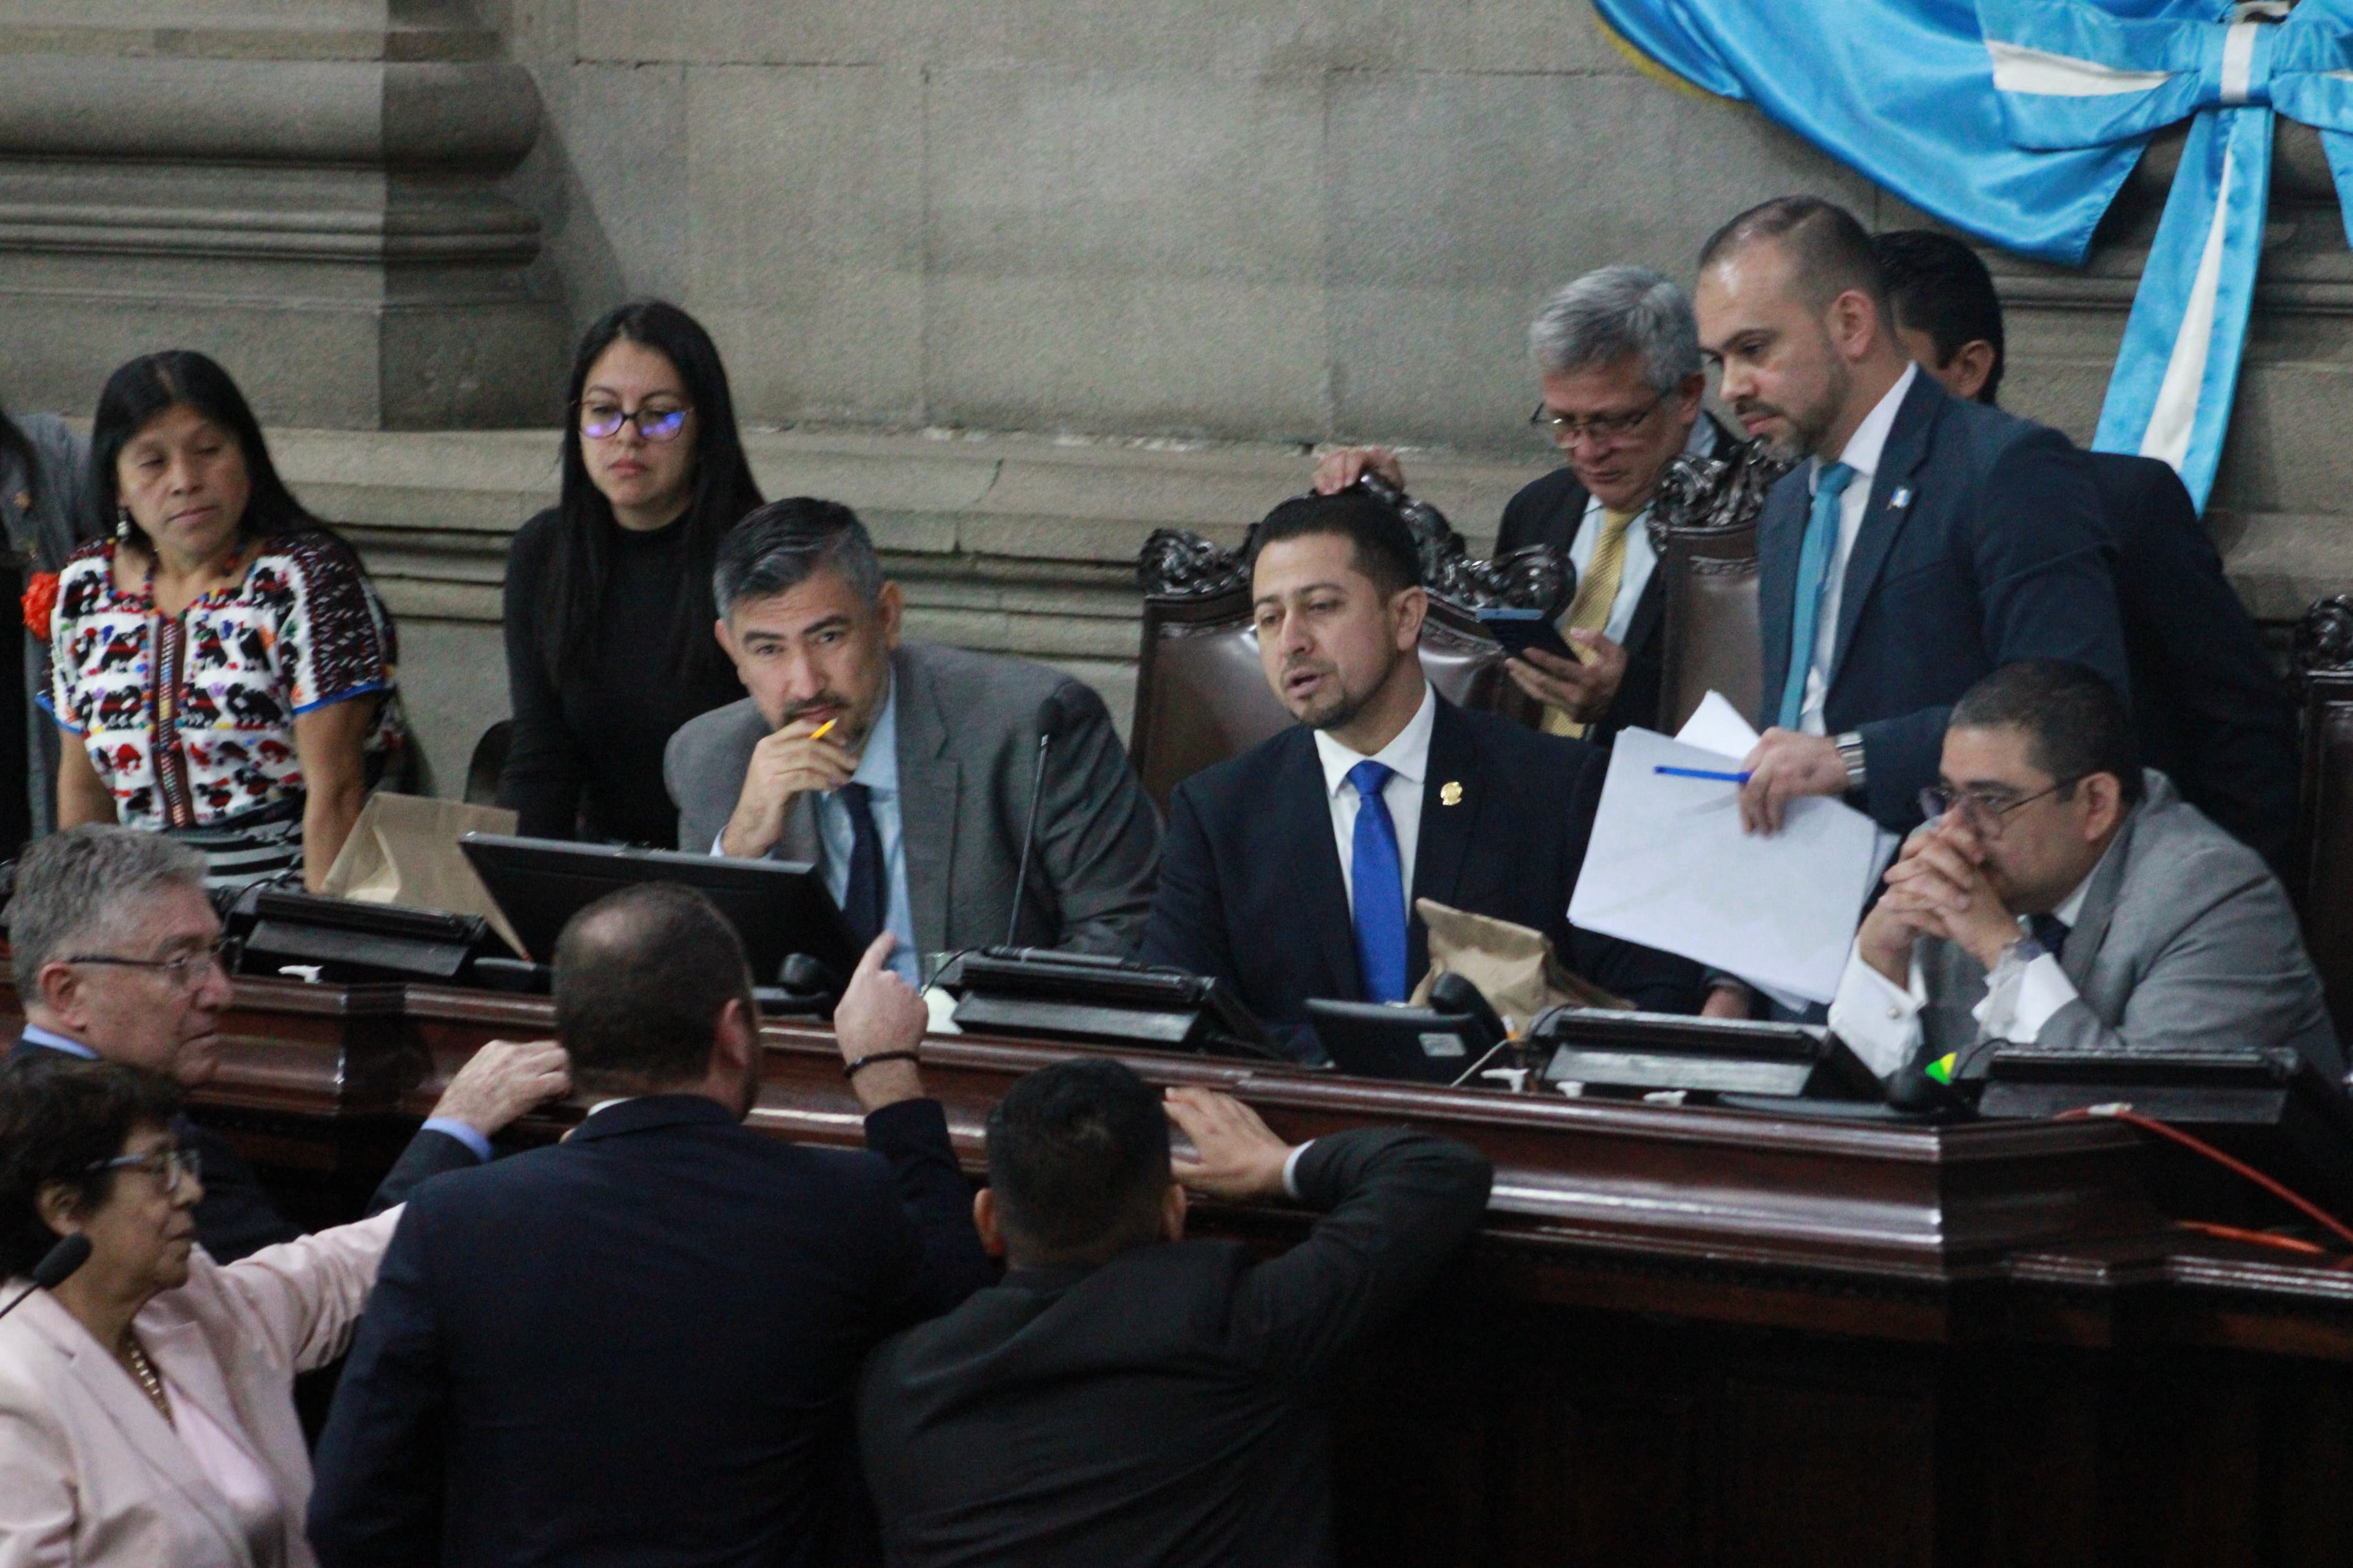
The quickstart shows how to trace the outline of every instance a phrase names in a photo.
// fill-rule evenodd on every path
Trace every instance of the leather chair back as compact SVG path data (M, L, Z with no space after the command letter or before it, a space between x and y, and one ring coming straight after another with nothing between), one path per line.
M1247 584L1205 597L1149 595L1145 599L1141 656L1129 754L1147 792L1165 810L1176 784L1196 771L1231 757L1277 734L1294 721L1268 686L1261 662ZM1433 597L1419 648L1425 674L1441 696L1462 706L1497 711L1527 722L1533 710L1502 670L1503 650L1469 611Z
M2342 1038L2353 1018L2353 595L2337 595L2314 604L2298 628L2294 659L2303 695L2304 722L2300 816L2288 889L2301 914L2307 950L2321 975L2331 1013Z
M1663 662L1660 729L1670 735L1678 731L1711 689L1718 690L1752 721L1759 711L1761 673L1756 526L1753 521L1737 528L1664 529L1657 570L1663 574Z

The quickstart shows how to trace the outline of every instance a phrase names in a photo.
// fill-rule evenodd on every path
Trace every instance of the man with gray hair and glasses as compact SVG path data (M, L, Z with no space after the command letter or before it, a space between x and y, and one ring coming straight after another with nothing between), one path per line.
M208 1083L220 1066L220 1016L233 996L227 966L234 963L204 884L206 863L201 853L167 837L111 825L86 825L39 840L19 859L6 918L16 982L26 1021L12 1056L50 1052L134 1065L169 1075L191 1090ZM491 1042L452 1079L437 1107L375 1195L370 1213L393 1206L427 1177L489 1159L491 1137L524 1111L569 1088L565 1055L554 1042ZM184 1118L180 1140L200 1155L206 1195L194 1212L198 1241L224 1264L304 1233L272 1205L250 1170L220 1136Z
M1675 457L1728 451L1736 438L1702 408L1705 380L1691 302L1677 284L1650 268L1619 264L1586 274L1552 295L1529 329L1529 346L1543 397L1530 422L1560 449L1567 465L1522 489L1504 508L1496 553L1547 543L1566 552L1578 570L1578 590L1560 626L1583 658L1581 665L1536 649L1506 662L1506 670L1523 689L1546 706L1545 729L1607 745L1622 727L1658 725L1663 648L1662 600L1645 520L1660 480ZM1402 466L1388 448L1366 447L1334 450L1321 458L1314 484L1324 494L1345 489L1368 468L1404 487Z
M749 514L721 542L714 574L716 632L750 695L684 724L665 751L665 782L681 812L680 843L737 858L774 858L815 863L861 947L887 930L899 939L889 963L910 984L923 984L923 956L1003 943L1131 957L1138 946L1156 881L1162 824L1132 770L1102 700L1081 681L1039 664L902 639L902 590L884 575L868 531L847 506L806 497L777 500Z

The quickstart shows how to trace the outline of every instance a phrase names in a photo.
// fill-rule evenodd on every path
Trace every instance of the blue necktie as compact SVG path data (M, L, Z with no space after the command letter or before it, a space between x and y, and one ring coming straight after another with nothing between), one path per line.
M879 833L871 808L871 786L855 783L841 785L836 795L849 814L853 839L842 908L845 922L862 951L884 928L887 913L883 886L882 854Z
M1843 463L1831 463L1820 470L1800 552L1796 587L1789 662L1777 722L1782 729L1798 730L1803 710L1808 679L1814 659L1822 599L1840 532L1840 499L1856 471Z
M1406 999L1408 932L1400 850L1382 791L1394 771L1378 762L1366 761L1353 766L1346 778L1359 795L1352 852L1353 919L1364 996L1373 1002L1400 1002Z

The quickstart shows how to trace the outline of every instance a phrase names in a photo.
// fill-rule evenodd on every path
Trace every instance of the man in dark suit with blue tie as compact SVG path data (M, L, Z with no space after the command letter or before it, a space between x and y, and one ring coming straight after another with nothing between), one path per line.
M1144 958L1223 980L1303 1060L1323 1057L1305 1019L1308 998L1403 1001L1428 969L1427 930L1412 910L1419 898L1544 931L1568 966L1600 986L1651 1010L1693 1012L1701 999L1700 972L1683 960L1571 928L1566 915L1608 764L1585 742L1539 733L1442 700L1424 679L1417 651L1427 604L1411 533L1395 511L1360 490L1286 500L1260 524L1252 542L1254 613L1261 661L1271 688L1301 724L1183 783L1175 791L1158 889L1144 936Z
M2116 583L2134 686L2133 720L2142 764L2166 773L2187 802L2286 875L2299 801L2300 766L2295 713L2260 630L2235 592L2189 493L2170 466L2154 458L2090 451L2084 454L2116 549ZM1968 245L1940 231L1908 230L1875 236L1899 336L1912 357L1957 397L1994 406L2006 363L2002 306L1986 265Z
M655 883L607 896L573 918L555 946L554 992L559 1033L584 1090L605 1097L565 1142L429 1183L412 1197L387 1252L318 1453L309 1537L324 1568L449 1563L809 1564L824 1560L831 1479L849 1479L848 1398L861 1357L882 1336L958 1302L989 1276L941 1105L924 1097L914 1057L927 1018L923 1002L888 966L889 934L871 946L836 1010L835 1030L871 1152L801 1148L742 1126L760 1087L762 1053L749 971L734 930L700 893Z
M1743 765L1754 775L1742 791L1743 821L1752 830L1776 830L1788 801L1808 795L1849 795L1893 830L1917 824L1919 791L1934 783L1950 704L1994 668L2023 658L2060 658L2088 666L2126 691L2126 660L2100 504L2082 457L2059 433L1954 397L1914 365L1895 334L1873 242L1850 213L1814 197L1780 197L1732 219L1704 247L1694 301L1704 352L1722 367L1721 395L1747 431L1800 464L1771 491L1758 527L1763 739Z

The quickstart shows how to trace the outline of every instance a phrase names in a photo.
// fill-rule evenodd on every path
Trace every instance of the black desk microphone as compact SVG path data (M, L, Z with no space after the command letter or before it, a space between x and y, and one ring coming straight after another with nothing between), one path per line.
M75 1234L61 1238L43 1256L31 1271L31 1286L5 1307L0 1307L0 1318L4 1318L37 1290L53 1289L73 1274L87 1261L92 1251L92 1245L85 1235Z
M1033 771L1032 792L1017 869L1017 878L1005 941L1006 946L1013 946L1018 940L1018 923L1028 869L1032 855L1042 792L1043 776L1056 727L1065 716L1061 692L1059 689L1043 706L1037 756Z

